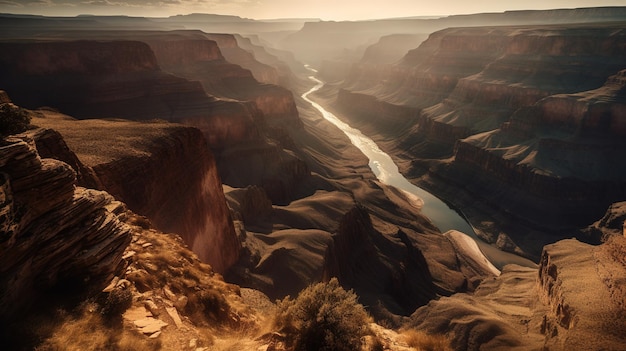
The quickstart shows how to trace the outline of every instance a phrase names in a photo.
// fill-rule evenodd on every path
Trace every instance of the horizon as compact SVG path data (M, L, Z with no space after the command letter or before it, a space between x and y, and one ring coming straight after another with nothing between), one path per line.
M0 13L19 15L39 15L53 17L100 16L118 16L163 18L180 15L188 15L197 13L227 16L236 16L241 18L261 21L282 20L308 20L315 19L325 21L355 21L423 17L439 17L483 13L496 13L510 11L542 10L626 6L626 0L608 0L599 4L592 0L579 0L575 1L557 0L548 1L532 0L502 3L494 0L490 0L479 3L466 3L459 0L449 0L434 4L423 1L401 0L376 0L367 4L354 0L343 1L340 5L334 4L332 0L320 0L307 4L284 0L238 0L234 1L214 0L202 0L193 2L186 0L171 1L169 6L162 1L142 0L128 0L113 2L106 0L99 1L67 0L0 0Z

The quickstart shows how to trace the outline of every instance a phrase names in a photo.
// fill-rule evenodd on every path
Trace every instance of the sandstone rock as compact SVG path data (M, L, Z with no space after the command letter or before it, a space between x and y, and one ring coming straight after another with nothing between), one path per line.
M161 321L161 320L149 317L144 318L133 321L134 325L138 328L141 333L153 336L156 332L160 332L162 328L168 326L168 323Z
M67 164L51 159L41 159L37 153L34 140L25 135L7 138L0 150L0 170L3 174L2 190L3 196L2 208L4 229L0 251L0 290L5 292L0 295L0 309L2 318L9 318L19 311L27 310L40 295L59 289L70 293L69 288L81 291L100 291L122 267L122 255L131 238L129 229L121 223L116 216L106 210L105 206L114 199L104 192L74 187L75 173Z
M54 125L65 138L69 146L78 156L81 162L95 171L104 189L125 203L134 212L148 217L153 224L161 230L180 234L183 239L202 260L212 265L216 271L223 272L238 259L240 246L225 201L213 156L201 132L194 128L161 122L145 123L127 121L79 120L61 120L41 118L36 121L41 126ZM110 138L102 137L109 134Z

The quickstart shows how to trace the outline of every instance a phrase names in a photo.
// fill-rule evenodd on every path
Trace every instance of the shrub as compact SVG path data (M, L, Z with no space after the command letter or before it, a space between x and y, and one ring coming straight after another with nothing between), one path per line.
M128 289L115 288L111 292L107 293L103 293L101 305L101 314L109 320L118 319L126 310L132 306L133 298L132 292Z
M302 291L294 301L288 297L278 303L278 307L274 322L275 327L287 335L287 339L293 346L294 350L324 350L351 351L360 349L362 345L362 339L369 331L369 317L362 306L357 301L357 296L351 291L344 290L339 284L338 279L334 278L327 283L321 283L310 286Z
M30 117L27 112L27 111L11 103L4 103L0 105L0 136L5 136L19 133L23 132L27 130L30 123Z

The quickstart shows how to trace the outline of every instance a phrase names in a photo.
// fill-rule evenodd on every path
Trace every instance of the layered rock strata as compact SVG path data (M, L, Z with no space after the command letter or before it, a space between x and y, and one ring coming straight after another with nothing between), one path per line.
M371 75L372 65L357 65L339 91L336 107L350 122L378 140L388 151L396 155L405 172L420 178L421 184L437 191L446 187L438 183L453 184L466 191L457 204L462 208L478 202L508 218L541 230L554 232L583 226L599 216L607 205L623 197L623 170L611 161L622 157L626 149L619 136L623 133L623 69L626 65L626 53L622 45L626 31L621 24L453 28L434 33L416 49L407 53L402 62L384 67ZM526 246L532 256L540 252Z
M168 74L162 71L152 50L146 43L126 40L110 41L96 41L92 40L72 41L57 40L44 42L30 41L1 43L0 67L0 82L18 105L30 108L50 106L79 118L93 118L114 117L138 120L162 119L195 125L203 131L213 147L222 147L236 142L258 139L258 130L254 123L255 107L244 104L219 100L206 94L201 84Z
M0 314L5 321L18 312L22 312L40 303L40 298L51 299L57 291L66 294L98 291L123 267L122 255L131 238L129 228L122 224L113 211L116 206L113 198L107 193L75 186L76 174L68 164L56 160L40 158L35 147L35 143L30 137L24 135L10 137L4 140L0 148L1 196L1 217L2 235L0 247L1 256L0 281Z
M221 164L230 165L221 174L225 180L236 186L255 184L264 186L276 202L290 201L294 185L301 177L299 172L281 172L303 162L281 149L292 144L284 128L297 128L301 125L291 92L281 87L259 84L247 70L225 61L218 46L203 33L195 31L129 33L100 31L76 34L91 40L71 41L31 41L2 43L0 82L9 89L16 102L26 107L52 106L79 118L120 117L136 120L163 119L195 126L202 131L212 149L217 152ZM270 166L258 177L236 165L253 163L260 154L265 159L261 162ZM235 151L226 154L230 147L241 148L253 146L255 159L242 160L242 154ZM228 174L248 174L243 184L238 180L229 178ZM229 98L217 98L206 94L205 88ZM187 80L161 70L161 68L201 82ZM233 37L224 35L229 45L237 45ZM272 135L278 142L268 142L268 135ZM61 32L50 36L68 36ZM237 156L235 160L227 158L230 154Z
M33 123L43 126L54 126L63 136L70 148L84 165L93 170L102 187L117 198L125 202L132 211L147 217L162 231L178 233L201 260L212 265L217 272L223 272L238 259L240 244L236 236L222 190L222 184L217 171L214 158L201 132L194 128L162 122L137 122L118 120L81 120L61 119L48 113L47 118L34 118ZM40 112L46 117L46 111Z

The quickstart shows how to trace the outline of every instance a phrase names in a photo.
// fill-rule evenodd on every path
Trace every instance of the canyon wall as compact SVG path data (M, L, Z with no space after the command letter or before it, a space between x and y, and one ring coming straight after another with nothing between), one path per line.
M179 234L200 259L210 264L218 272L224 272L238 259L240 244L236 235L224 197L222 187L213 156L201 132L197 129L171 123L93 120L61 120L49 114L46 118L36 118L32 121L41 126L54 127L62 134L70 148L85 166L93 170L101 187L126 204L133 212L146 216L160 230Z
M433 33L417 48L408 52L400 63L392 65L355 64L348 77L340 87L335 107L354 124L379 141L400 159L407 160L404 171L422 178L423 184L435 190L445 188L435 183L442 181L459 186L473 198L532 225L555 230L583 226L601 214L605 206L624 197L624 169L610 160L622 158L626 148L620 136L623 132L623 70L626 66L626 51L623 44L626 30L622 24L452 28ZM462 207L470 204L457 203Z
M2 231L0 254L0 316L7 323L18 313L24 313L33 307L53 303L55 299L68 299L67 295L101 291L114 275L125 269L122 258L125 249L131 240L130 229L122 224L115 213L116 203L108 193L75 186L76 174L68 164L52 159L41 159L37 152L34 140L26 134L5 138L0 148L1 194L0 210Z
M360 59L367 46L375 43L382 37L389 35L426 35L446 28L461 27L538 25L583 23L616 22L623 21L626 17L626 10L622 7L597 7L593 8L576 8L568 9L512 11L446 16L435 18L405 18L370 20L354 21L318 21L306 22L299 31L288 35L278 43L281 47L296 53L298 59L317 67L325 60L349 59L354 62Z
M292 93L282 87L257 83L248 70L226 61L215 41L208 39L206 34L196 31L148 32L85 31L74 35L88 40L65 41L68 33L49 33L57 39L44 42L33 40L29 41L0 43L3 48L0 58L0 83L6 88L17 103L27 107L51 106L79 118L126 118L136 120L164 119L191 125L200 129L217 155L219 163L228 167L220 167L221 176L226 181L236 186L253 184L265 186L274 201L288 201L301 172L282 172L294 168L290 165L298 162L297 157L281 149L293 143L287 135L285 128L300 128L301 124ZM252 147L255 155L267 156L260 164L268 172L247 172L248 166L256 160L246 159L242 153L228 150ZM217 36L228 48L241 50L232 35ZM247 174L243 184L229 175ZM209 96L206 91L216 94L221 97Z

